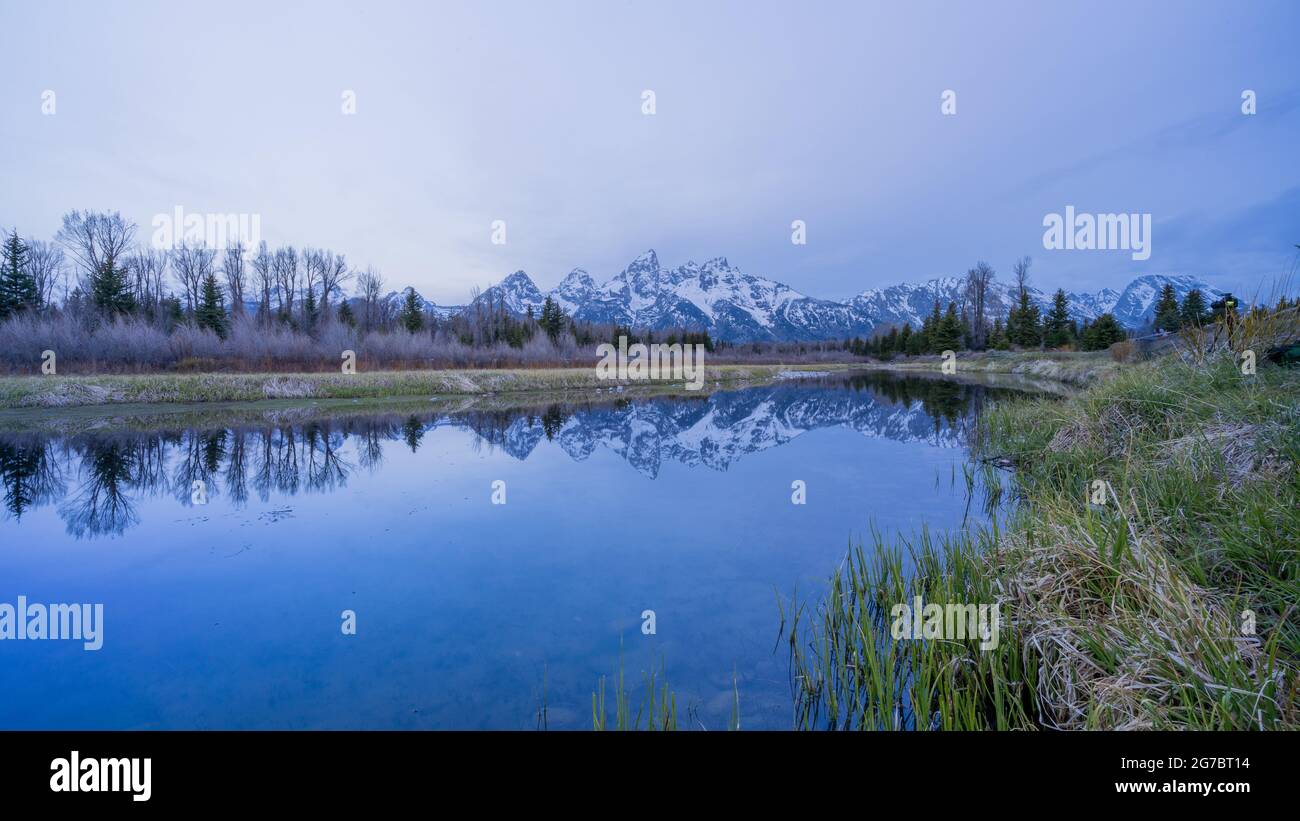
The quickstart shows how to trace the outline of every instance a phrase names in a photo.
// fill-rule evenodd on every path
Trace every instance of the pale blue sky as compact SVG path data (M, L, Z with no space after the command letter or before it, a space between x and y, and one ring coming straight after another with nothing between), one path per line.
M619 2L334 3L0 2L0 225L48 237L71 208L119 209L147 230L153 215L180 205L190 212L258 212L267 241L331 247L440 303L464 302L470 290L523 267L545 288L579 265L602 281L650 246L667 265L717 256L816 296L843 298L870 287L962 273L978 259L988 259L1005 279L1016 256L1034 256L1034 282L1043 288L1120 286L1139 273L1188 273L1245 292L1291 266L1300 237L1300 2L891 3ZM1150 212L1154 223L1151 259L1136 263L1127 252L1045 251L1042 218L1071 204L1090 212ZM790 244L791 220L807 221L808 245ZM490 244L490 222L507 221L507 245ZM957 91L957 116L939 113L944 89ZM1241 114L1242 89L1258 93L1258 114ZM342 90L357 92L357 115L340 114ZM57 114L41 115L41 93L56 91ZM657 93L657 114L640 113L644 89Z

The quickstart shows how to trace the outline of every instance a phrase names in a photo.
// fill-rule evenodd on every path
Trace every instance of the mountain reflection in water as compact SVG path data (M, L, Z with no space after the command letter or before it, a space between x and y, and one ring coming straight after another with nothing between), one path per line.
M970 423L986 401L1011 390L934 378L903 378L876 372L795 380L701 396L687 395L641 399L610 398L503 410L468 410L450 413L371 410L294 422L294 414L276 410L263 421L173 430L89 432L65 436L0 432L0 480L6 514L18 521L30 509L55 504L70 534L80 538L122 533L139 522L135 502L142 497L172 497L182 505L193 505L195 482L202 482L207 498L222 496L238 508L254 497L263 502L304 493L331 493L344 488L353 472L381 470L386 447L404 447L416 453L429 435L446 426L473 432L479 445L499 449L520 461L528 459L543 439L554 442L574 461L583 461L599 448L615 453L645 477L657 477L665 461L723 471L746 455L784 445L805 432L840 426L869 437L947 448L964 447Z

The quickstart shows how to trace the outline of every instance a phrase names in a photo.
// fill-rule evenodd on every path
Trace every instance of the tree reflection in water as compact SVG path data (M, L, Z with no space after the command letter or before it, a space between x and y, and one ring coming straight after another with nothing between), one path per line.
M583 460L598 447L608 447L652 479L665 459L722 471L743 455L783 444L800 432L822 427L845 426L869 436L920 442L939 447L964 447L973 420L987 401L1006 390L934 378L904 378L875 371L688 397L578 402L515 410L473 410L449 414L362 412L298 423L259 423L181 431L88 433L65 437L0 433L0 481L6 518L18 520L34 508L55 504L69 533L79 538L121 534L139 521L134 503L141 498L167 495L190 507L194 482L203 481L208 499L223 498L238 509L253 495L264 503L276 496L334 492L344 488L353 470L376 472L383 467L385 445L398 442L416 454L433 428L449 425L475 433L474 446L496 449L523 460L544 440L555 443L576 460Z

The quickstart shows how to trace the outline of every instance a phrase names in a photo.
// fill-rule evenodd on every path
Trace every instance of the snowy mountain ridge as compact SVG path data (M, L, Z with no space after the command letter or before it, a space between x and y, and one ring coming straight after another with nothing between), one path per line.
M621 271L600 284L583 268L575 268L550 292L543 292L524 270L516 271L480 294L464 311L504 304L513 314L538 313L548 295L576 320L615 324L655 330L675 328L705 329L716 338L730 341L811 340L869 336L876 330L909 323L918 328L938 300L945 308L948 302L965 302L965 280L961 277L938 278L924 283L905 283L865 291L843 302L807 296L776 280L745 273L722 257L665 268L652 248L634 259ZM1120 292L1106 287L1095 293L1067 292L1072 317L1081 322L1111 311L1122 326L1137 330L1149 325L1163 284L1172 284L1180 302L1193 287L1201 290L1209 304L1223 293L1192 276L1152 274L1136 278ZM1014 283L993 280L987 298L989 317L1004 316L1017 297ZM1044 312L1051 308L1053 294L1030 287L1029 298Z

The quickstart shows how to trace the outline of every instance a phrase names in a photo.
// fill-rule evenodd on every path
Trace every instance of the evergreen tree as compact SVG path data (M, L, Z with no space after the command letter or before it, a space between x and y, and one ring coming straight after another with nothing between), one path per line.
M91 297L96 307L102 312L109 315L129 313L134 307L134 299L128 279L126 269L106 260L93 275L91 285Z
M988 343L989 347L996 350L1009 350L1010 346L1006 331L1005 325L1000 317L995 319Z
M402 309L399 315L399 324L410 333L414 334L423 329L424 321L423 308L419 297L413 288L408 288Z
M936 347L935 338L942 320L940 305L937 299L934 303L932 313L924 320L922 330L924 352L930 353L939 353L944 349Z
M351 328L355 328L357 323L354 313L348 301L344 298L341 302L337 312L337 318L340 323Z
M29 255L27 247L15 230L5 239L0 251L0 320L21 310L39 307L40 299L35 280L28 269Z
M906 353L910 356L919 355L925 353L926 346L924 333L920 331L910 332L906 348ZM911 326L907 326L909 330Z
M303 304L303 320L305 328L308 332L314 330L319 318L319 307L315 293L313 288L308 288L304 297Z
M1108 312L1098 317L1094 322L1087 326L1083 333L1082 344L1084 350L1105 350L1112 344L1126 339L1126 334L1113 315Z
M1040 312L1038 306L1032 303L1027 289L1020 292L1018 305L1013 308L1008 320L1008 335L1011 343L1023 347L1038 347L1042 340L1042 328L1040 322Z
M1073 339L1073 328L1069 314L1068 299L1063 289L1058 289L1053 300L1053 305L1046 318L1043 331L1045 346L1052 348L1059 348L1071 343Z
M162 301L160 308L160 313L167 321L167 327L169 331L174 329L185 322L185 316L184 309L179 298L170 295Z
M946 350L956 351L962 347L963 330L954 304L950 302L946 311L938 323L934 336L933 343L934 352L941 353Z
M908 353L911 341L912 331L910 323L905 323L897 338L897 351L904 354Z
M1166 283L1162 290L1161 296L1156 306L1154 321L1154 326L1157 331L1177 332L1181 326L1180 312L1173 284Z
M543 303L541 314L538 324L554 343L567 324L564 312L558 304L548 296Z
M210 273L204 279L202 287L200 303L195 314L196 323L198 327L208 329L215 333L218 337L224 339L228 331L228 327L224 304L224 295L215 275Z
M1187 294L1180 309L1180 320L1182 325L1193 326L1199 326L1205 324L1208 319L1208 314L1202 292L1198 289L1192 289Z

